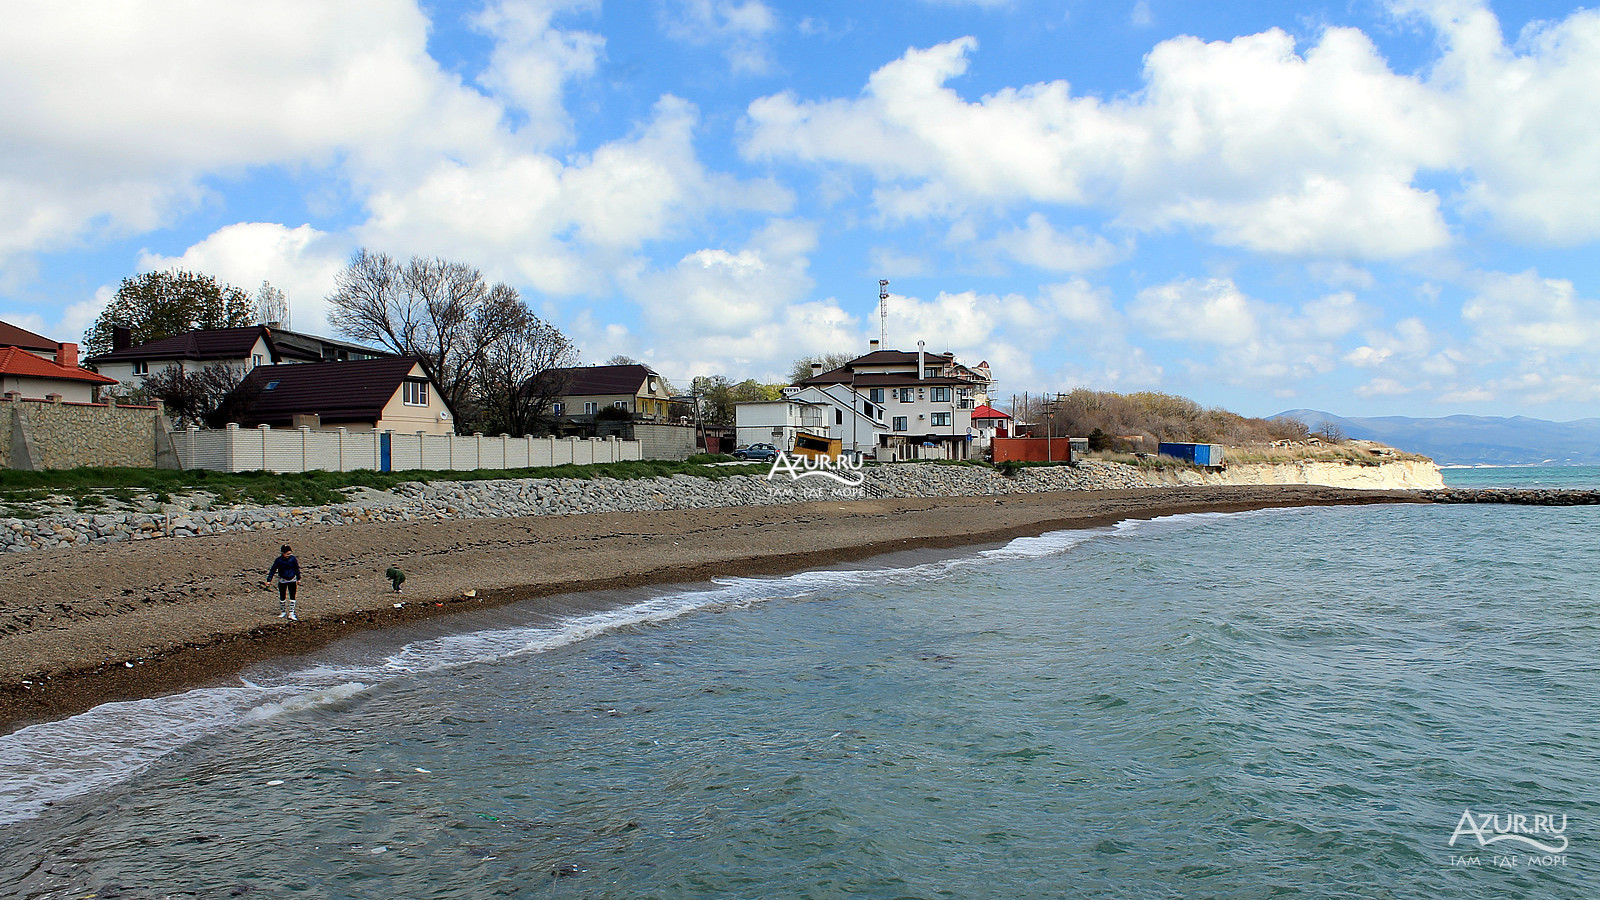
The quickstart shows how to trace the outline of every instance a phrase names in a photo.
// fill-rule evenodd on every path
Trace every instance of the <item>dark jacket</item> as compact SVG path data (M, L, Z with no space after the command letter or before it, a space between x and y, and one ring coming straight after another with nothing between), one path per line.
M286 557L280 556L274 560L266 579L270 581L276 574L282 582L297 582L300 578L300 567L296 556L291 555Z

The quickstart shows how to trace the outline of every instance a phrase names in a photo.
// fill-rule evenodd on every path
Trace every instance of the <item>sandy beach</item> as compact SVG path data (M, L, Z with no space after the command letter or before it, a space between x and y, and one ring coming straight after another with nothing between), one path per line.
M902 550L990 543L1067 528L1098 527L1126 519L1205 511L1229 512L1273 507L1416 501L1411 493L1300 486L1245 486L1058 493L1000 497L826 502L773 507L329 526L216 535L14 555L0 577L0 733L78 712L110 700L155 696L223 680L264 659L314 650L350 633L473 608L585 591L698 581L716 576L776 574ZM260 581L281 543L293 544L305 570L297 624L277 619L276 592L263 590ZM397 564L408 574L404 595L391 594L381 572Z

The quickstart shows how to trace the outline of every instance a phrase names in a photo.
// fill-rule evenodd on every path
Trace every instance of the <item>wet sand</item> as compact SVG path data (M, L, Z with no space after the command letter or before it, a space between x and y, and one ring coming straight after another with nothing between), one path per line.
M780 574L902 550L999 542L1065 528L1102 527L1122 520L1203 511L1229 512L1274 507L1419 501L1416 494L1303 486L1179 488L933 499L837 501L770 507L327 526L195 537L11 555L0 573L0 733L82 711L106 701L156 696L225 680L263 659L309 652L354 632L494 605L546 597L552 615L580 611L586 601L574 592L700 581L716 576ZM260 581L282 542L293 545L304 570L297 624L277 619L276 590L262 590ZM408 574L403 595L393 595L381 573L395 564Z

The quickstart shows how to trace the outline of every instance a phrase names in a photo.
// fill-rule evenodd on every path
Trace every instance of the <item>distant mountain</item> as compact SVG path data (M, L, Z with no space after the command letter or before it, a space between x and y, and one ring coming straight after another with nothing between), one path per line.
M1343 417L1317 410L1297 409L1284 412L1271 418L1293 418L1304 422L1315 431L1330 421L1351 438L1379 441L1402 450L1428 455L1441 465L1525 465L1532 464L1571 465L1600 465L1600 418L1558 422L1526 417L1492 417L1461 415L1436 418L1384 417Z

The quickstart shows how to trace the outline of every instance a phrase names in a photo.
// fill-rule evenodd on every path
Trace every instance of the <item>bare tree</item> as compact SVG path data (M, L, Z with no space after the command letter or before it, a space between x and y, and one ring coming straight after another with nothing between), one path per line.
M565 392L570 380L569 369L577 365L579 354L568 338L553 326L525 309L514 328L482 347L476 366L476 397L484 418L487 431L517 435L536 433L547 420L554 400Z
M254 297L259 321L266 324L276 323L278 327L285 328L290 327L290 307L287 294L264 279Z
M808 355L795 360L790 373L790 383L797 383L812 376L812 367L813 363L822 365L821 372L828 372L843 366L856 357L847 353L829 353Z
M355 340L378 344L397 353L426 360L446 399L458 413L457 428L463 428L474 416L474 390L486 349L498 344L520 329L531 315L515 289L503 283L488 284L479 270L461 263L415 257L403 266L389 255L361 249L337 276L335 292L329 297L329 322L341 333Z
M630 365L639 364L639 360L633 358L622 354L618 354L611 357L606 361L605 365Z
M191 424L207 424L216 427L238 418L245 413L251 399L238 389L246 373L242 368L225 364L217 364L199 369L188 369L173 365L152 374L143 381L142 390L147 398L161 400L166 412L180 428Z

